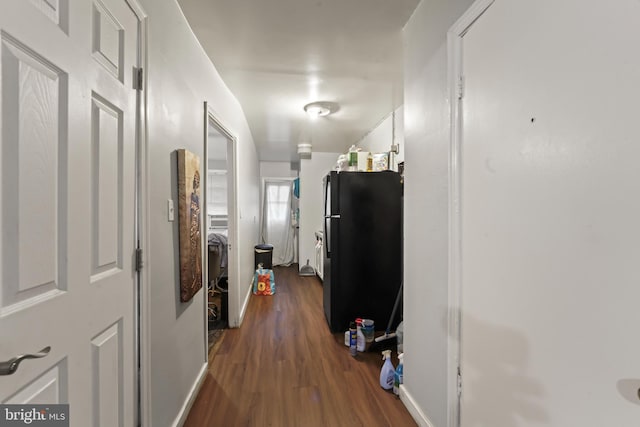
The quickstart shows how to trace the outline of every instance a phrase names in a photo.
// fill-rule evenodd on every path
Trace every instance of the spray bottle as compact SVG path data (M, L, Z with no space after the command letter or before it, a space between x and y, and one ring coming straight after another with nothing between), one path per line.
M395 369L391 361L391 350L384 350L382 353L384 362L380 374L380 385L383 389L388 390L393 389Z
M397 395L399 395L399 388L400 384L403 384L403 353L399 353L401 354L398 354L399 363L395 371L394 378L393 393Z

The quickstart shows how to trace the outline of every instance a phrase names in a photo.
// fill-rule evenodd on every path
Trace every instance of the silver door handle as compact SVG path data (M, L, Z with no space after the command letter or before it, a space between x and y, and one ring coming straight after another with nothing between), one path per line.
M20 355L6 361L0 362L0 375L10 375L16 372L21 362L26 359L33 359L45 357L50 351L52 347L48 346L36 353Z

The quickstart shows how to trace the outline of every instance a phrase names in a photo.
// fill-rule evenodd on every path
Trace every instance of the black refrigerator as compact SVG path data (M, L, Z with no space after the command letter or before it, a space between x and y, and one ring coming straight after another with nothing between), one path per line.
M326 320L332 332L346 331L351 321L358 317L374 319L376 330L386 330L402 278L402 222L403 186L400 174L391 171L377 172L334 172L329 173L323 180L324 196L324 248L323 303ZM400 322L401 305L392 325L392 329Z

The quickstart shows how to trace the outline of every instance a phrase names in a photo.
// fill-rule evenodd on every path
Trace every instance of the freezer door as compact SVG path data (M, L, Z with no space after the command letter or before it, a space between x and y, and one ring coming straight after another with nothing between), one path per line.
M323 212L323 218L324 223L323 226L324 244L325 258L329 258L331 250L331 239L330 235L331 229L330 219L331 213L331 178L330 173L323 178L323 201L324 205Z
M336 172L331 172L323 178L324 218L324 225L323 225L325 249L325 257L330 259L335 244L333 236L336 236L335 232L332 233L332 223L331 219L340 219L339 208L339 174Z

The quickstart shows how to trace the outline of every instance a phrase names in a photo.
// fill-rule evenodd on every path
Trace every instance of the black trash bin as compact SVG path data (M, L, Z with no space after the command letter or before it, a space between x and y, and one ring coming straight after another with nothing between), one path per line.
M272 261L273 245L269 244L259 244L255 246L255 264L254 268L256 269L258 268L258 264L262 264L264 269L272 269Z

